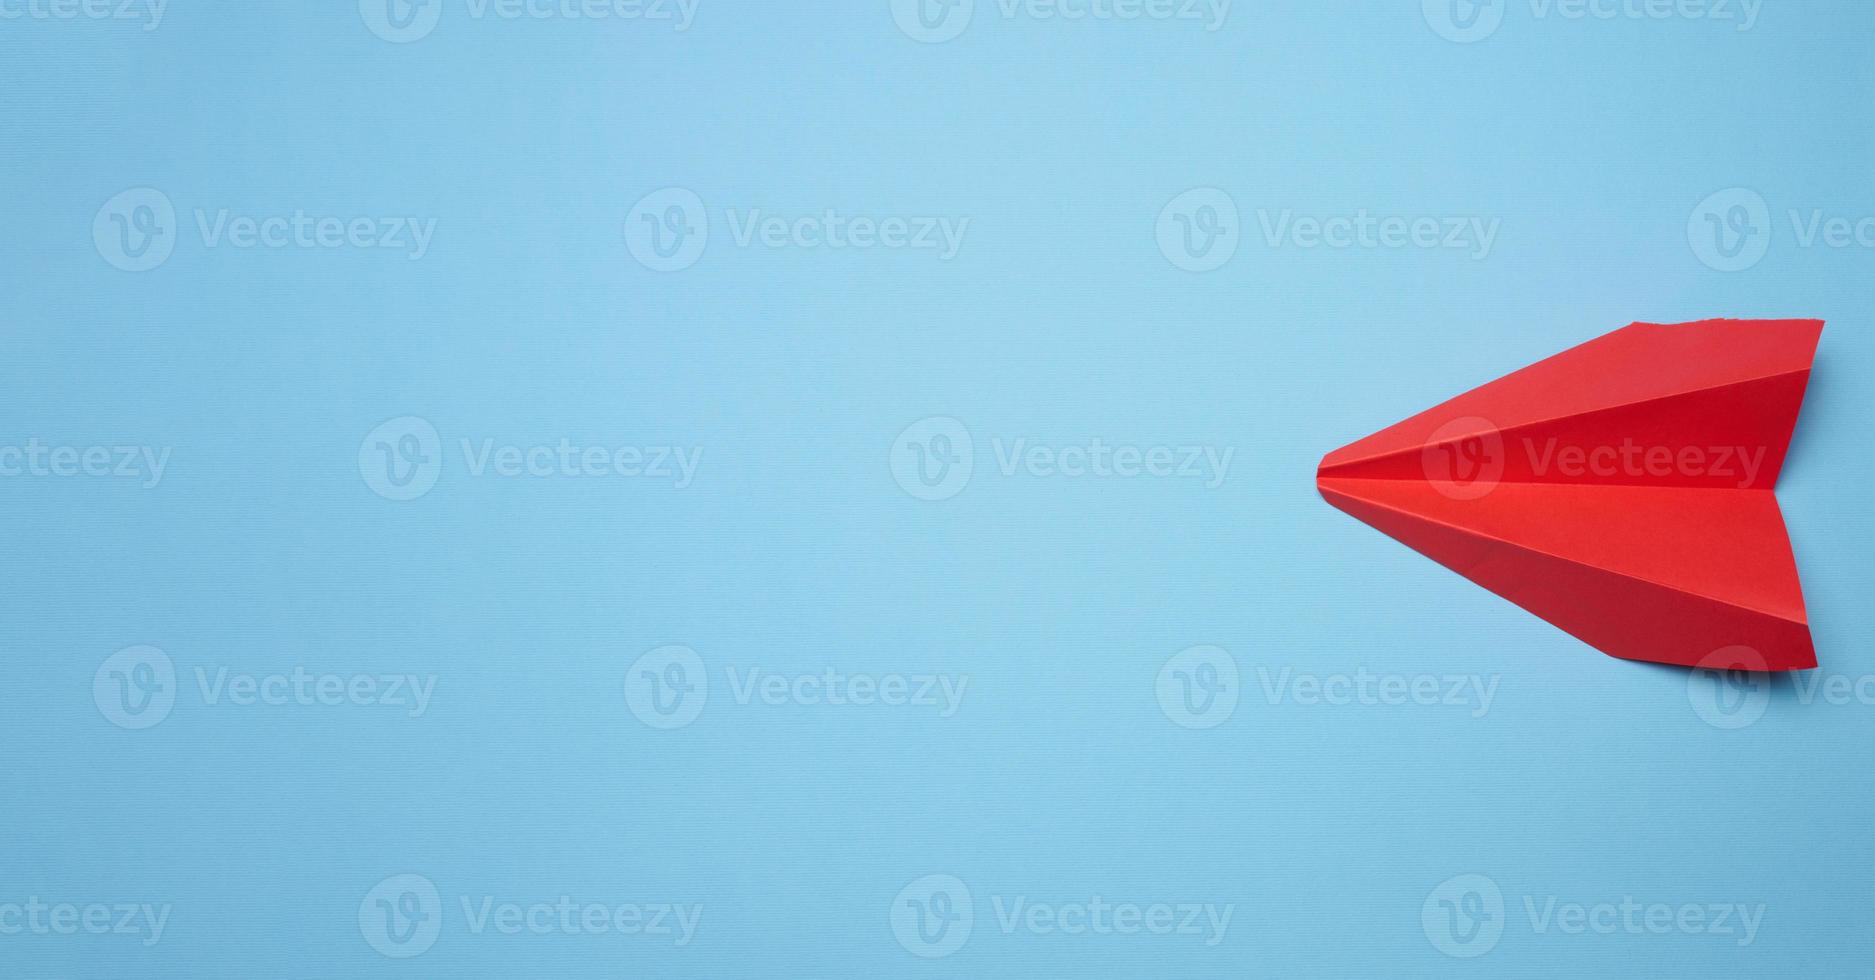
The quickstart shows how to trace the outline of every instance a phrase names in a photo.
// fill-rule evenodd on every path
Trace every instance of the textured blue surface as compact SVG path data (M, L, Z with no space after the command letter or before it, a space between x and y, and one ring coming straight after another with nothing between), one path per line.
M8 977L781 976L1815 977L1865 974L1872 942L1868 740L1875 728L1868 511L1875 128L1874 7L1853 1L1383 3L1062 1L1062 6L866 2L595 4L172 3L124 8L57 0L0 0L0 261L6 270L0 496L8 516L0 707L0 974ZM1802 569L1823 670L1754 690L1604 657L1321 503L1311 481L1322 453L1479 383L1627 322L1808 315L1831 321L1781 494Z

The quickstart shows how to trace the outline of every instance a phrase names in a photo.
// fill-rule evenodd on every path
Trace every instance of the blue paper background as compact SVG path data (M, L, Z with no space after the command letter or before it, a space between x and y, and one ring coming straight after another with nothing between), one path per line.
M978 0L921 42L886 2L699 2L691 21L504 17L450 0L425 36L397 44L373 32L372 3L170 3L154 29L45 0L8 0L0 30L4 444L170 449L162 480L8 475L0 716L0 975L23 977L622 976L1849 976L1872 951L1871 731L1868 563L1871 247L1805 245L1790 217L1875 217L1869 4L1796 0L1724 7L1499 0L1490 36L1460 44L1442 3L1233 2L1219 27L1110 0L1140 17L1070 19ZM1831 322L1782 489L1824 672L1852 691L1843 704L1782 677L1753 724L1699 710L1698 675L1610 660L1321 503L1311 478L1322 453L1483 381L1633 320L1822 316ZM700 449L695 479L473 476L458 447L470 443ZM738 245L734 223L764 215L969 219L959 251ZM210 245L197 223L229 215L434 219L428 250ZM463 906L577 902L703 907L694 936L476 932ZM428 706L208 703L200 680L229 674L435 677ZM1225 479L1005 474L997 448L1001 446L1229 449ZM1372 215L1476 220L1496 229L1490 249L1307 247L1266 221ZM736 698L751 667L776 676L945 677L965 685L958 709ZM1093 901L1231 909L1222 936L1052 932L997 910ZM445 461L432 491L404 502L376 494L358 454L374 426L407 415L431 424ZM636 202L667 187L696 194L710 237L692 266L653 272L627 246ZM1566 931L1531 907L1761 905L1752 939L1688 927ZM925 501L894 478L901 431L939 416L971 435L974 471L954 497ZM1315 703L1273 678L1475 678L1495 693L1484 705ZM671 644L693 649L710 689L692 723L661 731L627 698L640 656ZM1191 188L1216 188L1237 209L1235 253L1203 273L1157 237L1162 208ZM147 644L172 664L174 707L151 728L123 728L107 658ZM23 927L30 901L170 907L161 939ZM106 202L151 187L176 209L166 262L130 273ZM1236 668L1236 707L1188 729L1159 681L1176 653ZM1496 944L1464 945L1421 912L1464 874L1485 875L1504 899ZM379 882L411 873L435 886L433 945L371 942ZM961 882L975 921L952 953L901 928L929 874ZM1740 201L1764 200L1763 259L1729 273L1693 229Z

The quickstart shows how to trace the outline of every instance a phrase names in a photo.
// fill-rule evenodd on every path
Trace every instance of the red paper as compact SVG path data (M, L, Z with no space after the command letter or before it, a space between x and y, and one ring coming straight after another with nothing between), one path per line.
M1637 323L1517 371L1331 453L1318 469L1318 488L1328 502L1610 655L1627 659L1716 668L1791 670L1817 666L1796 566L1774 489L1798 415L1823 324L1816 320L1712 320L1674 325Z

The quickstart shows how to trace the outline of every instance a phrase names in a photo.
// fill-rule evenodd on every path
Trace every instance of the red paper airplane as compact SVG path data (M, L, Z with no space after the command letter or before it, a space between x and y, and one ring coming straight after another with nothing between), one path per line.
M1328 502L1614 657L1717 669L1788 670L1816 667L1798 572L1774 490L1802 402L1823 323L1817 320L1711 320L1673 325L1637 323L1524 368L1327 455L1317 471L1318 489Z

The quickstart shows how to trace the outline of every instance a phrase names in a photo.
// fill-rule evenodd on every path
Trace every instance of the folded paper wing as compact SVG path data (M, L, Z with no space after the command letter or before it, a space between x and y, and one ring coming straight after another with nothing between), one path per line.
M1815 320L1713 320L1675 325L1637 323L1539 362L1329 454L1318 469L1318 488L1328 502L1614 657L1693 666L1770 670L1810 669L1816 662L1794 558L1774 490L1795 425L1823 324Z

